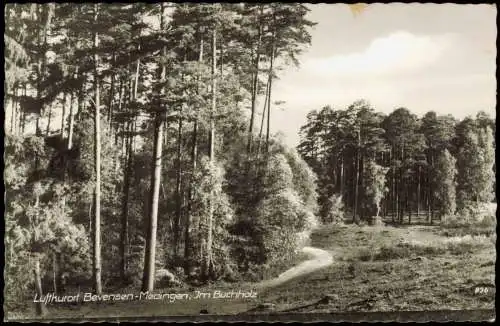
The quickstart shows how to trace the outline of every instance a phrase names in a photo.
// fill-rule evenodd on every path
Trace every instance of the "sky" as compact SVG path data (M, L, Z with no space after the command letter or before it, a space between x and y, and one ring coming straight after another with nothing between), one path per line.
M280 132L284 134L286 142L293 147L299 142L298 130L306 121L306 114L310 111L328 105L341 110L356 100L365 98L377 111L388 113L399 107L405 107L419 116L431 110L441 114L451 114L460 119L482 110L496 117L496 7L491 5L421 4L396 4L370 4L362 12L355 14L346 4L308 4L310 11L308 19L318 23L311 32L312 43L300 57L300 68L290 67L281 72L273 87L273 101L280 100L286 103L272 109L271 133Z
M341 110L358 99L367 100L376 110L387 114L399 107L405 107L420 116L431 110L441 114L451 114L460 119L482 110L496 118L496 9L495 5L419 4L371 4L355 14L347 4L306 4L310 10L308 18L318 24L311 30L312 43L299 58L301 67L287 67L278 73L279 79L273 82L273 101L285 101L280 105L271 107L271 133L283 133L285 142L292 147L299 143L299 128L306 123L306 114L314 109L320 110L325 104ZM258 114L261 115L262 103L257 103ZM151 24L158 25L157 18L152 17Z

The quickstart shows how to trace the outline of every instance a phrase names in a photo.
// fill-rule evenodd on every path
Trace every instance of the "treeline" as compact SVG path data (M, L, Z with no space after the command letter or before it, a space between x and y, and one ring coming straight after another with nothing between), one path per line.
M273 81L284 64L296 64L303 47L310 42L309 28L315 24L306 19L307 8L300 4L53 4L6 4L4 106L7 110L5 152L6 220L6 298L23 298L27 287L33 286L39 294L48 289L60 291L65 274L75 281L91 280L95 292L100 294L107 285L133 282L146 290L153 290L157 269L165 268L183 281L209 281L224 277L235 279L262 275L266 268L288 258L313 224L316 201L314 175L298 154L270 135ZM256 106L259 102L264 104L262 113Z
M361 220L370 220L374 217L391 216L393 222L402 223L406 217L411 224L412 216L424 215L431 224L433 219L456 213L463 208L490 202L494 199L495 167L495 146L494 141L495 121L482 111L474 118L468 117L459 121L451 115L437 115L433 110L419 117L405 108L398 108L388 115L377 112L365 101L358 101L344 109L334 109L329 106L310 112L307 116L307 124L301 127L301 140L298 150L304 159L318 176L318 183L320 214L324 222L334 222L344 218L339 212L346 212L355 223Z

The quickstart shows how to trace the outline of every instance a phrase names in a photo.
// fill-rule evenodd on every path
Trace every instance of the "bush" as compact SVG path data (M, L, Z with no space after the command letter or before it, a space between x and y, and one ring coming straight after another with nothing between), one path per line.
M393 259L399 259L412 257L419 256L435 256L446 252L446 248L439 246L430 245L415 243L402 242L394 246L385 245L381 247L379 252L375 255L373 260L387 261Z
M448 228L470 226L487 227L496 228L496 219L495 212L488 208L486 204L471 203L463 208L454 215L449 215L444 217L442 221L441 225Z
M342 196L333 194L329 199L328 202L328 210L327 215L325 221L326 223L335 224L342 224L344 220L344 207L342 199Z
M452 255L461 255L473 253L479 247L489 246L490 238L485 236L472 236L468 235L461 237L455 237L449 238L443 241L436 241L428 243L424 243L416 241L402 241L391 245L384 244L378 248L374 247L365 248L359 251L356 257L358 261L386 261L394 259L398 259L411 258L420 256L427 257L432 257L448 253Z

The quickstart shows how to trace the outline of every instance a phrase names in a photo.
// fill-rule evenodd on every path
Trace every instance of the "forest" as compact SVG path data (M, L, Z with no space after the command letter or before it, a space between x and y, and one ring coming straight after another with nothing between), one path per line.
M358 100L346 108L327 106L310 111L300 131L300 143L293 149L277 132L280 121L272 121L271 114L287 99L276 99L272 92L285 68L299 66L301 55L311 43L311 32L316 23L308 19L308 6L295 3L225 3L203 4L181 3L10 3L5 6L4 152L5 218L4 311L15 312L34 311L35 316L75 315L78 308L82 316L111 316L133 312L132 304L70 307L34 303L33 297L51 293L58 295L90 292L97 294L206 289L216 285L221 290L238 285L250 287L283 274L304 261L301 250L308 247L324 269L296 285L292 282L275 292L260 292L258 301L275 300L288 310L290 297L301 296L296 302L330 288L364 290L358 276L370 278L372 288L387 293L384 277L355 273L360 270L378 271L377 260L404 259L385 263L384 270L409 265L408 257L422 252L468 263L466 254L481 249L481 280L491 276L491 228L496 222L495 216L482 213L485 203L495 204L495 119L482 112L462 120L430 111L420 117L402 106L387 114L392 108L374 108L367 100ZM426 247L422 244L387 244L383 241L398 241L404 233L438 240ZM212 303L209 309L233 312L258 304L254 299L248 307L236 302ZM488 238L467 238L457 245L445 237L463 232L484 231ZM199 314L200 303L171 305L168 313ZM155 316L166 313L165 304L143 304L143 313ZM425 270L422 274L440 277L457 271L455 264L436 274ZM356 298L356 294L348 293L334 304L346 304ZM409 228L415 225L444 227L425 231ZM471 303L461 297L447 308ZM405 281L416 278L405 274L408 267L400 273ZM415 307L426 310L417 297Z
M5 168L4 175L6 191L5 232L6 263L5 270L7 304L14 304L32 293L61 292L70 285L87 286L98 294L120 285L133 285L145 291L152 291L161 275L173 282L179 280L196 284L222 279L259 279L270 264L278 265L291 257L315 223L315 176L297 152L270 134L273 83L284 65L298 65L298 56L310 40L309 29L315 24L306 19L307 8L300 4L219 4L203 5L166 3L146 4L41 4L6 4L5 19ZM38 313L45 313L41 304Z
M390 217L392 223L412 223L412 216L431 223L471 208L478 208L485 203L495 202L495 141L496 121L481 110L475 117L467 117L462 120L455 119L451 114L441 115L431 110L420 117L403 107L396 109L388 115L376 111L367 101L359 100L345 109L335 109L330 106L308 112L307 122L301 129L301 141L298 148L300 154L318 176L319 211L322 221L328 223L343 221L343 217L349 217L354 222L364 221L375 223L386 217Z

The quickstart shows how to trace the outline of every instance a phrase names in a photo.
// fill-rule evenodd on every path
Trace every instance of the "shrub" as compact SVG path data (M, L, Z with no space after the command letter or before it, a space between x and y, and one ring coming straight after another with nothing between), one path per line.
M483 227L496 228L496 218L495 214L492 210L487 208L485 204L469 203L468 205L461 209L454 215L448 215L443 218L441 225L448 228L471 226Z
M430 257L448 253L454 255L460 255L473 253L477 248L490 245L488 237L482 236L472 236L468 235L463 237L455 237L449 238L443 241L435 241L428 243L424 243L417 241L403 241L393 244L385 244L377 248L373 247L365 248L359 251L356 258L361 261L386 261L394 259L401 259L415 257L419 256Z
M327 215L325 221L325 222L333 224L342 224L344 220L344 207L342 199L342 196L333 194L329 199L328 202L328 208Z

